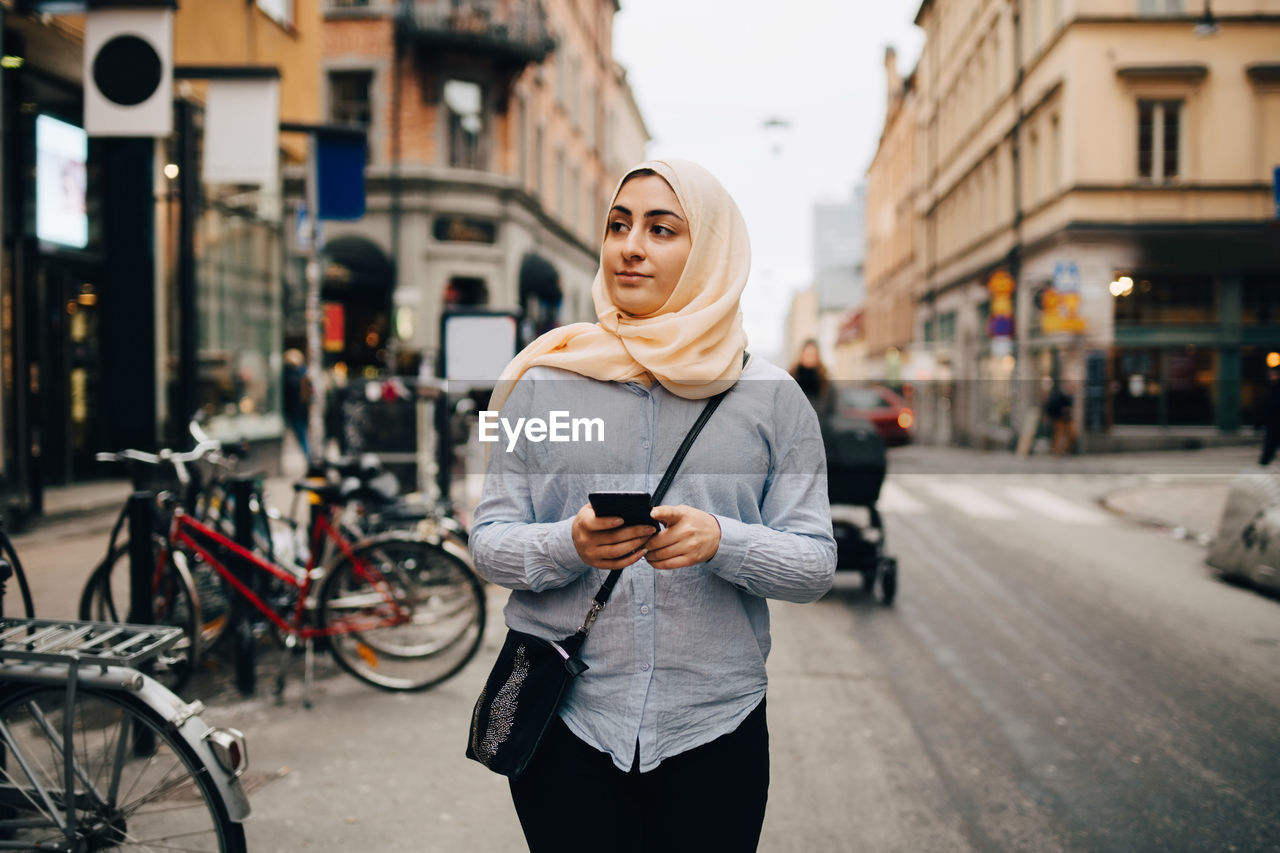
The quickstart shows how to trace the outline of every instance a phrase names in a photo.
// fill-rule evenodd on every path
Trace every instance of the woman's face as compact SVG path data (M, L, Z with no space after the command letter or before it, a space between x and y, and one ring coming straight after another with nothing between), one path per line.
M632 316L644 316L654 313L664 305L680 279L691 249L690 226L674 192L664 179L656 175L640 175L625 181L609 213L604 241L602 273L609 297L618 308Z
M817 346L811 343L804 345L801 353L800 362L802 366L809 368L817 368L820 364L820 354Z

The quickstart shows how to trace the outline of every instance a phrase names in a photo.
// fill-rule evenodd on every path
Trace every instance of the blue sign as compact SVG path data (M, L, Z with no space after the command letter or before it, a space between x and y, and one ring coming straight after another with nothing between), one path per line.
M1074 293L1080 291L1080 279L1077 264L1073 261L1056 261L1054 265L1053 284L1054 290L1063 293Z
M1280 219L1280 166L1273 167L1273 190L1277 219Z
M362 218L365 211L365 194L364 171L366 160L366 144L364 139L343 136L319 134L316 140L319 219L353 220Z

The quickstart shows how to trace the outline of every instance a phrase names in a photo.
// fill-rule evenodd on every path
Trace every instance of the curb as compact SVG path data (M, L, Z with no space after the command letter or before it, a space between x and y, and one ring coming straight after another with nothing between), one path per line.
M1201 530L1184 522L1147 513L1138 512L1116 505L1117 496L1158 489L1152 486L1129 486L1113 490L1096 499L1102 509L1115 516L1139 525L1167 531L1173 534L1175 538L1191 540L1202 546L1210 546L1216 534L1216 530L1210 531ZM1209 485L1184 482L1170 485L1188 486L1199 485Z

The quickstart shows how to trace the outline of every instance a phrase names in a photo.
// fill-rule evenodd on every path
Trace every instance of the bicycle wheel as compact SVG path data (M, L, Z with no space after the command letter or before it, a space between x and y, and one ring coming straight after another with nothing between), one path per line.
M243 827L232 821L205 764L159 714L132 694L80 686L77 690L70 745L64 738L66 694L62 686L26 687L0 701L0 794L4 794L5 808L0 811L0 837L31 845L22 849L219 851L223 853L241 853L247 849ZM66 803L73 790L75 799L74 830L65 829ZM63 749L69 746L74 752L74 780L66 779Z
M154 537L152 545L153 560L157 569L152 572L152 623L182 628L183 636L168 653L156 659L151 675L175 693L186 686L200 661L203 648L203 636L196 626L204 624L201 596L189 572L184 553L167 551L163 537ZM82 592L78 618L102 622L139 622L130 612L132 575L129 557L129 542L124 542L93 570Z
M31 592L21 563L11 541L2 529L0 532L0 555L9 562L13 570L13 579L16 580L26 618L35 618L34 606Z
M387 536L368 540L355 548L351 559L340 558L324 578L319 593L319 624L329 633L329 649L340 666L361 680L385 690L411 691L429 688L459 671L477 652L486 622L484 587L463 560L433 543L402 536Z

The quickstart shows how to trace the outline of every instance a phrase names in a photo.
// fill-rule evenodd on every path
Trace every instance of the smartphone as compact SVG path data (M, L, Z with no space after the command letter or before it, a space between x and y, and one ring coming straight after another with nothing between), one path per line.
M661 529L661 525L651 517L650 512L652 508L651 496L648 492L628 491L590 492L589 500L597 517L622 517L625 526L646 524L651 525L657 529Z

